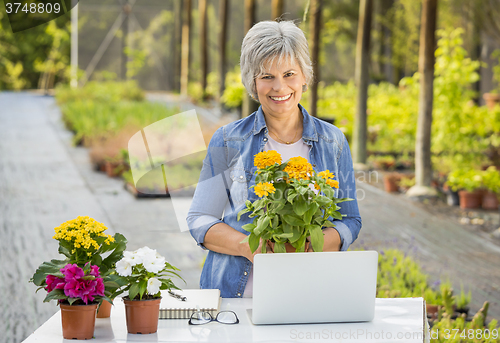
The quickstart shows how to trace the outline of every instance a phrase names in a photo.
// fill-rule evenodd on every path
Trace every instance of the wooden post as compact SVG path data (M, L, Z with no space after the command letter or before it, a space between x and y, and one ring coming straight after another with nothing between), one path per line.
M208 68L208 56L207 33L207 0L199 0L200 37L200 42L201 64L201 83L203 95L204 99L206 95L207 80Z
M308 111L311 116L317 117L318 84L320 79L319 70L319 37L321 22L322 0L311 0L311 9L310 13L311 17L309 30L310 32L310 38L311 62L312 62L314 78L310 86L309 95L310 103Z
M226 49L227 31L227 27L229 7L229 0L220 0L220 9L219 13L220 17L221 28L219 40L219 44L220 50L219 49L220 61L220 65L219 70L220 74L220 80L219 97L222 97L225 87L226 63Z
M183 4L182 33L182 40L181 49L182 53L181 64L181 95L187 96L188 92L189 72L190 39L191 17L191 0L184 0Z
M245 34L248 32L255 22L255 6L256 8L255 0L245 0L245 9L244 28ZM251 98L246 92L243 98L241 117L243 118L248 116L252 113L258 109L259 105L256 101Z
M433 101L433 94L435 39L435 35L437 16L437 0L424 0L421 21L419 57L420 90L415 156L415 177L416 185L408 191L408 196L432 195L436 194L435 190L430 188L432 179L431 150L431 132Z
M272 3L272 9L271 20L275 20L280 17L283 13L283 0L273 0Z
M355 113L355 118L353 136L353 150L354 164L356 169L365 169L367 156L366 150L367 138L367 104L369 77L368 71L369 61L369 50L371 22L371 16L373 5L373 0L360 0L359 19L356 50L355 71L355 83L358 89Z

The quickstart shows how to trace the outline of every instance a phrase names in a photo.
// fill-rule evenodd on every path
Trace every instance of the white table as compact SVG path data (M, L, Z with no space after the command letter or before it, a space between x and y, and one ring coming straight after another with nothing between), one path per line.
M146 335L135 335L127 333L123 301L116 301L110 318L102 319L96 319L95 339L88 341L94 343L115 342L270 342L314 342L318 341L331 342L403 342L407 343L420 342L428 342L428 329L423 298L376 299L375 319L371 322L357 323L340 323L285 325L252 325L247 309L252 308L252 298L226 298L222 300L221 310L232 310L237 313L241 323L234 325L226 325L214 322L198 326L188 325L188 320L159 320L158 333ZM59 311L46 322L23 342L29 343L34 342L52 343L59 342L76 342L62 339L61 317Z

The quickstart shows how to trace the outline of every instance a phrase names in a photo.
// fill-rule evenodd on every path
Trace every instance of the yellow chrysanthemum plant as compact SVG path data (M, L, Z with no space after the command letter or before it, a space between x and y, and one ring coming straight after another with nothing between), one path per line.
M262 240L262 252L265 253L267 248L267 241L272 242L274 253L283 253L287 251L286 245L290 244L297 252L304 252L308 239L314 251L322 251L324 243L322 227L336 227L330 219L342 219L338 204L342 202L352 200L348 198L336 198L334 188L339 188L339 183L328 169L317 173L306 159L302 157L294 157L283 163L280 154L275 151L266 151L255 155L254 164L257 168L256 173L254 191L259 199L253 202L247 199L245 208L238 213L238 221L244 213L250 213L249 218L254 218L252 223L243 225L243 229L251 233L242 242L248 242L252 251L256 252Z
M54 229L55 231L54 239L58 240L59 244L58 252L67 258L60 260L54 259L49 262L42 263L36 271L30 281L41 288L47 286L47 275L61 276L61 269L67 265L75 265L81 268L88 268L88 266L97 266L100 274L104 281L105 291L106 295L109 295L120 286L114 281L117 277L114 271L116 263L123 257L123 252L126 248L127 240L123 235L117 233L113 236L106 234L107 227L103 224L87 216L81 216L63 223Z

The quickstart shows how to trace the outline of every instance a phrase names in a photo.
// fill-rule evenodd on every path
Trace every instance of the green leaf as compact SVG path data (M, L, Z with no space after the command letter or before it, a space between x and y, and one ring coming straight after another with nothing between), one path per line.
M286 249L284 243L275 242L274 247L274 253L286 253Z
M319 208L319 206L317 203L313 202L311 202L306 212L305 212L303 217L306 224L310 224L311 222L312 217L316 212Z
M245 243L249 241L249 235L245 237L240 243L240 244Z
M320 226L316 225L309 225L308 227L311 238L311 242L313 249L315 252L319 252L323 251L324 241L324 235L322 230Z
M139 293L141 300L143 296L147 289L147 284L148 280L144 279L139 282Z
M255 235L259 236L261 235L263 231L267 229L269 225L270 220L271 219L267 216L263 217L260 217L257 222L257 226L253 231Z
M49 262L45 262L40 265L33 276L31 280L35 285L40 286L45 285L45 280L48 275L62 275L59 270L62 268L70 261L66 260L56 260L54 259Z
M301 237L302 233L301 227L297 226L292 226L292 232L293 234L291 238L289 238L289 242L291 243L295 243Z
M254 228L255 230L256 225L251 223L250 223L243 225L242 228L243 229L249 232L253 232Z
M319 205L325 207L329 206L332 202L332 200L324 196L320 195L316 197L315 200Z
M240 221L242 215L251 211L249 208L245 208L243 209L239 212L238 213L237 217L237 221Z
M305 214L308 209L308 205L304 199L302 198L298 198L293 204L293 209L295 213L299 216L301 216Z
M293 202L295 198L296 196L297 198L298 193L294 190L290 190L287 194L286 199L287 197L288 202L293 203Z
M342 220L342 214L341 216L340 212L336 211L334 211L331 215L333 218L338 220Z
M282 216L283 220L287 222L289 224L293 226L303 226L305 225L304 221L300 218L296 217L297 216L291 215L286 214Z
M64 290L60 289L53 289L52 291L48 293L44 300L44 302L48 302L51 300L67 299L68 297L64 294Z
M129 296L130 300L136 299L135 298L139 293L139 284L137 282L133 282L135 283L132 283L129 289Z
M259 245L260 241L259 237L252 233L249 236L249 245L252 252L253 253L256 251Z

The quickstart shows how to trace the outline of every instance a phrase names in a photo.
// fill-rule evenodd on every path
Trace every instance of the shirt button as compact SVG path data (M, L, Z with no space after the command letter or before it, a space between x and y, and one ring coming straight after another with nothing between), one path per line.
M237 293L237 296L240 297L241 297L241 293Z
M266 138L264 138L263 141L267 142L269 140Z
M245 271L244 274L245 276L249 274Z
M240 177L240 179L243 179L244 178L241 174Z
M313 164L313 167L316 167L316 164Z

